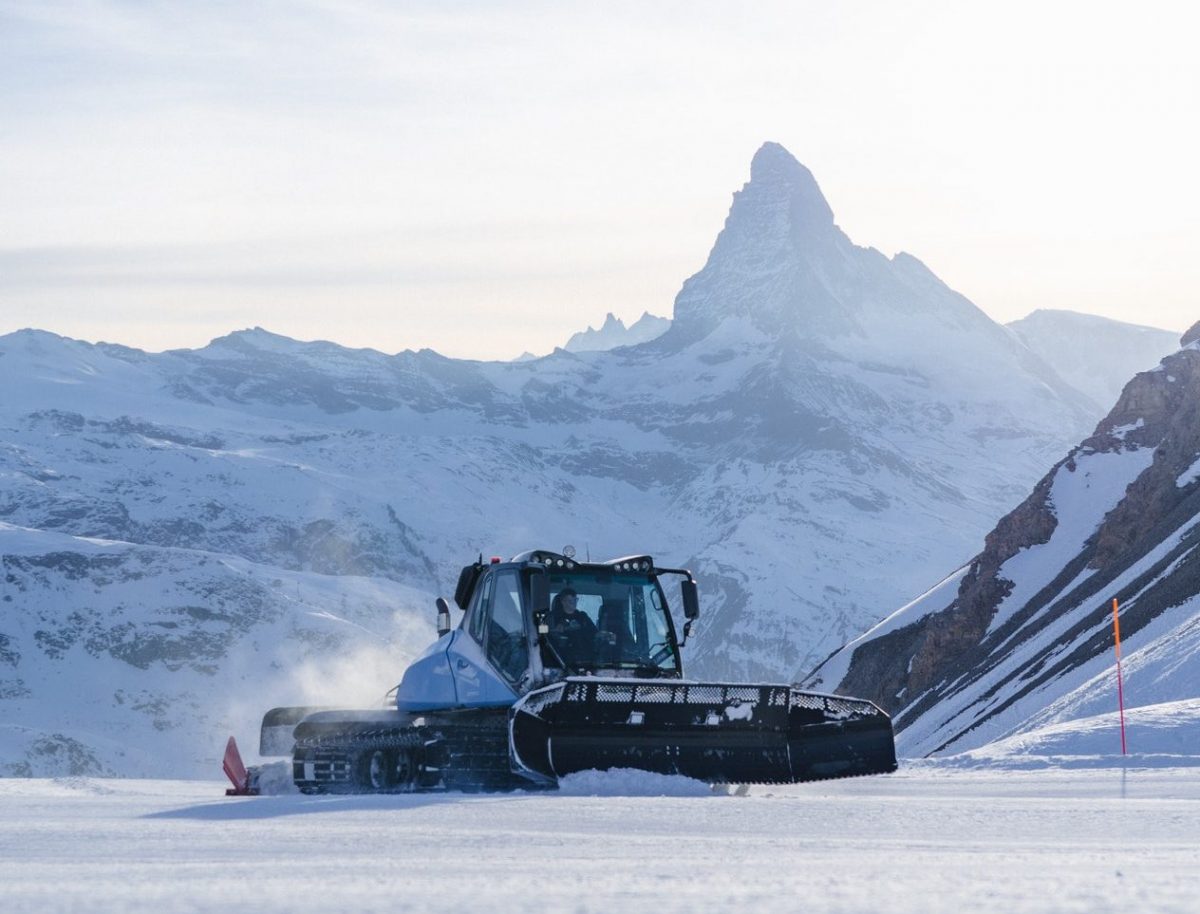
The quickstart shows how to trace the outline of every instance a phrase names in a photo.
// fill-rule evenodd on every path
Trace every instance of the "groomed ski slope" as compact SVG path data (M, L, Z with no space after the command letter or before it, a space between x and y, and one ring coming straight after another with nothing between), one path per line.
M696 782L629 772L577 775L559 793L547 794L225 798L217 782L125 780L0 780L0 907L8 914L92 911L284 912L515 911L672 912L676 911L943 912L1195 912L1200 901L1200 768L998 771L918 763L890 776L750 790L745 796L715 794Z

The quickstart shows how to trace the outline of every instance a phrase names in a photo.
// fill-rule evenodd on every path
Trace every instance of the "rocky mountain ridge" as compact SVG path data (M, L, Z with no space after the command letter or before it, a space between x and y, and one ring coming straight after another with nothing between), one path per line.
M1200 510L1200 347L1191 331L1183 347L1152 370L1137 374L1093 433L1058 462L1018 507L1004 517L985 539L983 551L953 575L827 660L813 680L854 694L867 694L894 713L907 751L918 753L971 750L990 740L1019 734L1033 726L1059 722L1096 705L1097 677L1109 676L1113 657L1111 599L1118 599L1127 667L1146 666L1153 657L1157 672L1127 689L1130 704L1193 699L1200 680L1200 656L1190 632L1200 627L1200 560L1195 553Z
M646 311L637 321L627 327L622 320L609 312L599 329L590 327L572 335L563 348L571 352L596 351L610 350L622 346L638 345L661 336L671 324L670 319L653 315Z

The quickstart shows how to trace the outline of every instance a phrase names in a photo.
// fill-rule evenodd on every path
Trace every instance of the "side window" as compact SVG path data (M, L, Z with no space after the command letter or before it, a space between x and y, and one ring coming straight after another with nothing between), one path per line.
M468 626L469 633L479 644L484 645L485 624L489 609L494 585L497 575L488 573L478 587L472 602Z
M528 666L528 648L522 609L519 577L514 571L506 571L495 576L494 591L492 595L490 623L487 627L487 655L493 666L512 682L518 681Z

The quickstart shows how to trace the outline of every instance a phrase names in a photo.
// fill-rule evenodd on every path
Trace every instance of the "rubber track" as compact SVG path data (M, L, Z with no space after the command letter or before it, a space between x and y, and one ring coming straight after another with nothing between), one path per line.
M338 755L351 773L351 782L304 783L304 789L344 793L386 793L419 792L440 789L471 791L507 790L533 786L510 771L506 720L472 723L442 721L417 727L384 728L339 735L323 735L297 740L295 752L314 751L325 757ZM415 750L418 772L414 785L376 791L358 782L357 774L366 754L377 749Z
M446 769L443 774L442 782L445 788L468 791L507 790L530 787L530 782L512 773L509 760L507 721L503 719L479 724L442 726L438 728L441 732L440 746Z
M508 735L506 721L500 719L468 722L444 720L421 726L366 730L343 736L322 735L296 741L296 750L315 750L325 755L341 755L355 778L351 783L339 782L317 785L315 789L341 793L395 793L457 790L469 792L539 789L537 785L511 772L508 751ZM374 791L357 782L357 772L365 754L376 749L398 749L417 750L418 775L413 786ZM739 781L728 786L775 786L874 775L855 772L807 779L803 782L784 780Z
M404 727L367 730L336 736L325 735L297 740L293 757L308 751L318 754L322 763L332 763L335 759L348 768L351 781L295 781L306 792L362 793L368 792L391 793L413 792L424 779L429 752L426 744L432 736L422 728ZM358 772L366 754L377 749L416 750L418 774L415 780L417 787L406 785L375 792L358 781Z

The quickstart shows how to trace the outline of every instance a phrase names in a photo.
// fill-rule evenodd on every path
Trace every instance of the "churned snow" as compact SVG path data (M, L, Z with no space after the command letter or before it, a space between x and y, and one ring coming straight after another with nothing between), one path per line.
M615 769L606 771L584 771L569 775L560 781L559 794L569 796L639 796L656 797L705 796L713 793L712 787L706 783L678 775L668 775L632 769Z
M921 762L891 776L752 789L740 797L699 789L683 796L644 776L577 793L450 794L382 797L225 797L216 781L0 780L0 883L5 914L51 914L70 911L309 912L498 911L787 911L981 914L1041 911L1194 913L1200 892L1200 769L976 770Z

